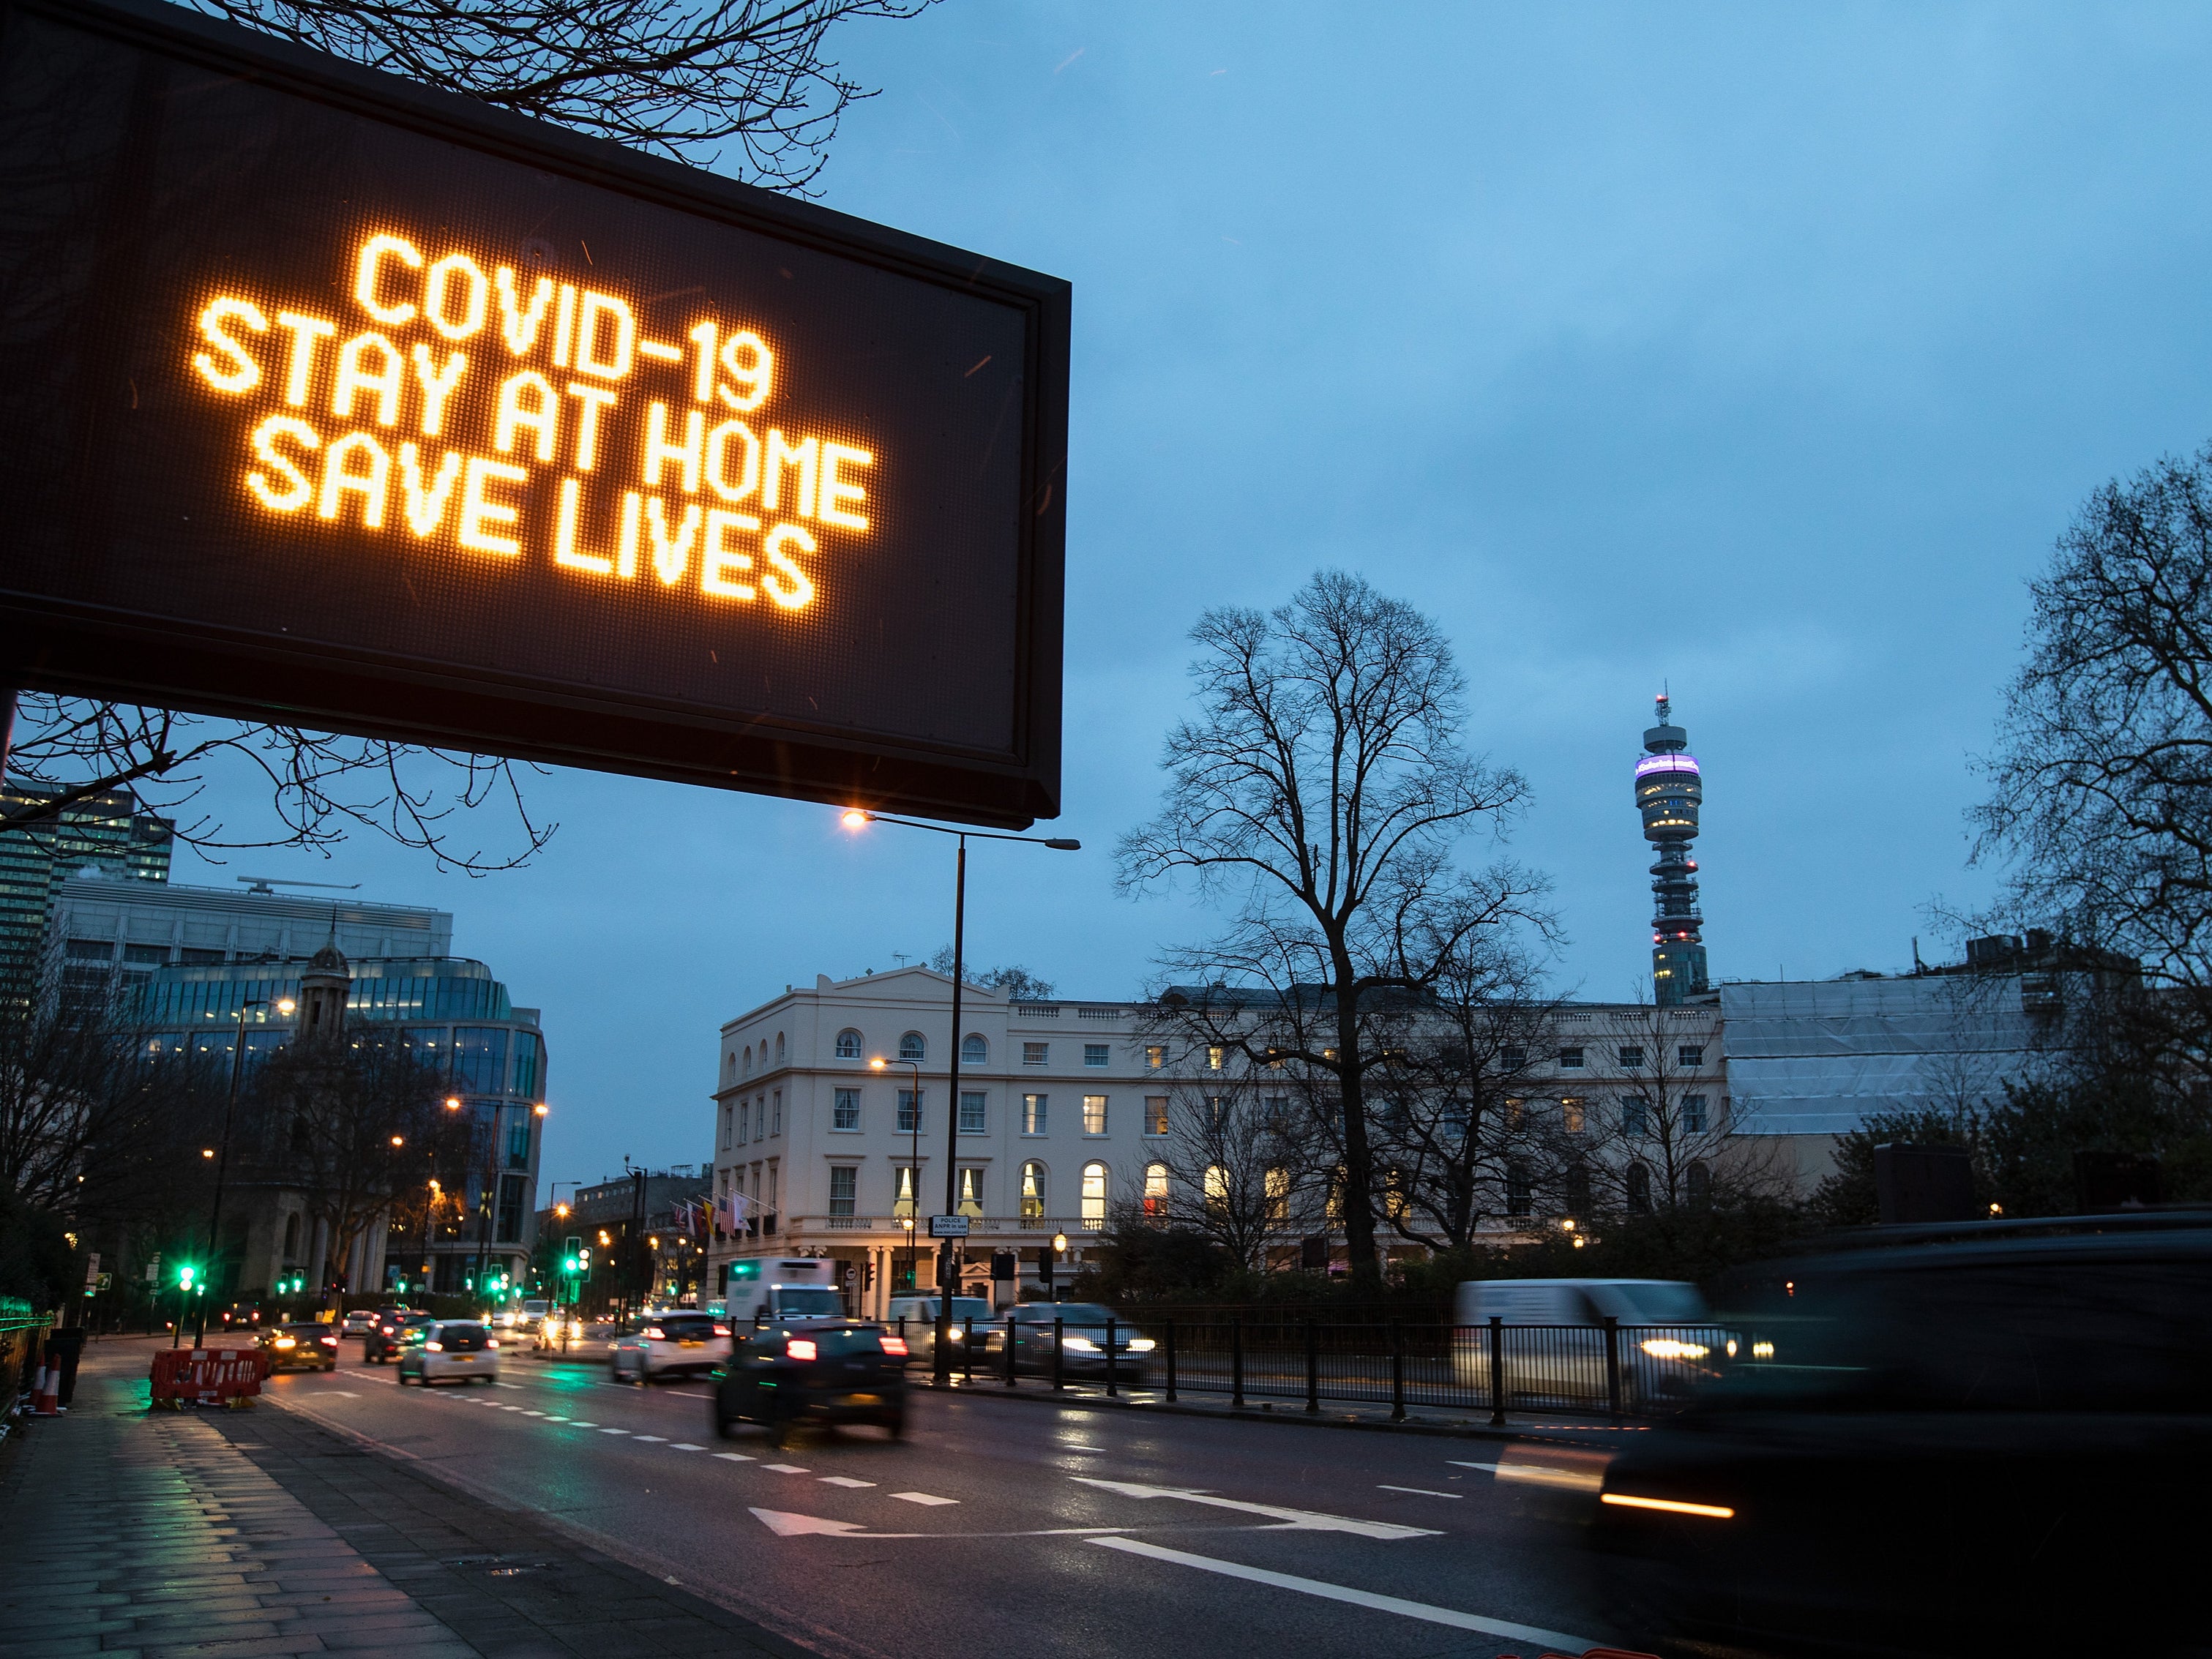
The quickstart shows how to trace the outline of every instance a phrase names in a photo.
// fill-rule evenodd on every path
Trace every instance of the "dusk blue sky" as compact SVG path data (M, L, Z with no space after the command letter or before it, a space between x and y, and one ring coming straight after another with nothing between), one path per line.
M1109 849L1157 799L1160 737L1183 705L1190 623L1210 604L1278 605L1318 567L1350 568L1438 619L1470 682L1469 744L1528 775L1534 800L1510 849L1556 879L1563 985L1589 997L1631 997L1649 974L1649 887L1629 774L1662 680L1706 769L1704 904L1715 977L1823 976L1946 953L1927 907L1984 902L1962 817L2021 638L2029 579L2080 500L2103 480L2206 439L2212 13L2200 6L1083 6L955 0L911 22L853 25L836 40L848 73L884 92L848 116L823 181L830 206L1068 277L1075 293L1064 833L1084 854L985 846L970 860L970 959L1024 963L1075 996L1130 996L1160 946L1213 925L1186 902L1116 897ZM562 830L531 869L472 883L365 840L335 857L252 854L185 881L264 872L363 884L363 895L452 908L457 951L483 958L544 1017L552 1059L547 1176L562 1182L708 1155L716 1026L785 986L926 956L951 938L951 843L915 831L843 835L830 809L574 772L543 779L532 800Z

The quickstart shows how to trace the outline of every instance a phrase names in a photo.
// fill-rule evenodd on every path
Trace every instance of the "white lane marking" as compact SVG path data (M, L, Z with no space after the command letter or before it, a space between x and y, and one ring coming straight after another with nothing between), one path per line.
M726 1461L738 1462L757 1461L750 1455L727 1452L714 1453L714 1457Z
M1378 1483L1377 1489L1419 1495L1424 1495L1457 1500L1463 1495L1425 1489Z
M669 1446L671 1449L686 1452L693 1452L705 1450L705 1446L690 1443L675 1443Z
M1599 1645L1593 1638L1561 1633L1510 1621L1489 1619L1455 1610L1164 1547L1144 1540L1115 1536L1090 1538L1089 1542L1103 1547L1399 1615L1493 1636L1541 1644L1566 1651L1580 1652Z
M550 1423L556 1423L566 1422L569 1420L566 1416L554 1414L545 1414L545 1420Z
M1395 1523L1361 1520L1227 1498L1197 1490L1166 1488L1086 1477L1071 1477L1077 1481L1136 1498L1172 1498L1202 1504L1273 1517L1283 1522L1285 1529L1335 1531L1381 1540L1398 1540L1437 1534L1434 1530Z
M571 1419L569 1425L583 1429L590 1429L599 1426L593 1422L582 1419Z
M780 1537L817 1534L842 1534L865 1530L865 1523L840 1521L754 1507L750 1511Z
M878 1483L850 1477L838 1476L819 1477L821 1483L851 1489L872 1488Z
M768 1471L795 1474L811 1472L804 1468L783 1463L763 1464L763 1468Z
M667 1437L656 1435L641 1434L634 1437L642 1442L652 1443L665 1443Z
M523 1413L533 1417L542 1417L546 1415L540 1411L534 1409L526 1409ZM514 1409L511 1407L507 1409Z
M891 1498L915 1504L932 1506L952 1504L961 1501L917 1492L907 1492L887 1494Z
M599 1431L605 1434L622 1436L629 1434L629 1431L616 1427L601 1428Z
M511 1405L500 1407L502 1411L515 1412L522 1412L525 1408Z
M495 1386L520 1391L522 1386L495 1379Z

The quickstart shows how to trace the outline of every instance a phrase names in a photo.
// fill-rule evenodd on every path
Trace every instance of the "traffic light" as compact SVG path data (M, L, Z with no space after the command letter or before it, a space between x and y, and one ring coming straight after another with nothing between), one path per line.
M178 1269L178 1286L181 1291L189 1292L194 1289L197 1277L197 1269L191 1264L180 1264Z
M581 1246L578 1251L578 1278L587 1280L591 1276L592 1260L592 1251L591 1246Z

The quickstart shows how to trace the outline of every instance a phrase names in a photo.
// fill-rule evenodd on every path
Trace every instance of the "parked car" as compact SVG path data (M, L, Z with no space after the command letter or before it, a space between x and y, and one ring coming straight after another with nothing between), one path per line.
M513 1327L519 1334L535 1334L546 1321L552 1310L550 1299L530 1298L521 1302L516 1310Z
M431 1321L408 1327L403 1334L397 1381L404 1386L410 1376L425 1387L443 1380L495 1382L499 1373L500 1341L481 1320Z
M1492 1376L1487 1323L1496 1316L1509 1328L1503 1340L1504 1382L1509 1402L1600 1410L1609 1403L1611 1388L1604 1322L1609 1316L1623 1334L1614 1340L1624 1405L1628 1409L1686 1398L1692 1389L1719 1376L1729 1334L1716 1322L1701 1291L1688 1282L1627 1279L1474 1279L1459 1284L1454 1299L1454 1379L1462 1387L1486 1391Z
M402 1338L407 1331L431 1322L434 1316L417 1310L395 1309L380 1310L378 1320L364 1335L364 1363L386 1363L398 1357Z
M672 1310L644 1314L609 1345L611 1373L616 1382L633 1381L643 1386L660 1377L702 1374L715 1369L729 1358L732 1351L730 1327L708 1315L690 1310Z
M911 1355L919 1359L930 1359L934 1352L935 1323L940 1305L935 1296L896 1296L890 1300L884 1325L903 1336ZM980 1358L996 1314L987 1298L955 1295L951 1299L952 1329L951 1337L955 1345L965 1344L966 1322L973 1320ZM955 1346L956 1364L961 1350Z
M257 1335L257 1347L269 1358L272 1371L295 1369L334 1371L337 1364L339 1336L331 1327L317 1322L294 1322L264 1328Z
M1745 1278L1742 1356L1682 1414L1626 1439L1585 1504L1590 1577L1631 1645L1693 1640L1700 1651L1808 1648L1851 1654L2193 1651L2202 1641L2202 1527L2191 1522L2212 1471L2212 1212L2148 1213L1893 1231L1905 1243L1784 1261Z
M717 1434L729 1439L739 1424L753 1423L767 1427L778 1445L802 1425L871 1424L886 1428L895 1438L903 1436L906 1419L906 1345L896 1334L869 1322L805 1321L738 1328L731 1357L718 1376L710 1410Z
M1143 1388L1155 1340L1139 1334L1132 1322L1099 1304L1041 1302L1020 1304L1010 1310L1017 1370L1048 1374L1053 1369L1056 1325L1064 1336L1060 1372L1066 1377L1104 1377L1107 1372L1109 1328L1112 1325L1113 1366L1116 1385ZM1008 1330L1006 1318L994 1319L991 1335L976 1363L1004 1366Z
M368 1330L378 1322L379 1316L375 1310L362 1309L350 1311L345 1314L338 1327L338 1334L347 1338L357 1338L366 1335Z

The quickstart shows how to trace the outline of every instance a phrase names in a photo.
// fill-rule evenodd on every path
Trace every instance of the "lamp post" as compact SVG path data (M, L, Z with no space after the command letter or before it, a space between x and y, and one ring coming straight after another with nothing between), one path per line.
M842 814L844 826L855 830L876 822L947 834L957 837L951 1045L948 1059L947 1154L944 1213L949 1217L957 1210L958 1085L961 1042L961 999L964 966L964 900L967 844L969 838L1030 843L1062 851L1080 851L1080 842L1072 838L1049 838L962 830L882 815L855 808ZM951 1285L957 1276L955 1240L946 1237L939 1244L938 1314L933 1340L933 1382L940 1389L951 1387Z
M493 1217L501 1177L499 1164L498 1133L503 1111L510 1106L526 1103L497 1101L493 1102L483 1206L474 1273L480 1298L488 1273L493 1226ZM541 1118L547 1115L547 1105L539 1103L532 1108L535 1115ZM458 1102L448 1099L448 1107L458 1106Z
M247 1009L258 1006L265 1009L273 1006L280 1014L291 1015L296 1005L289 999L246 998L240 1000L234 1030L233 1065L228 1089L210 1227L209 1247L204 1269L212 1279L227 1179L228 1163L236 1099L241 1073ZM208 1299L204 1291L200 1297L195 1346L204 1346Z
M911 1138L909 1212L907 1218L909 1290L918 1290L917 1240L921 1177L919 1164L919 1141L921 1117L921 1091L920 1062L908 1060L901 1062L908 1066L913 1073L913 1110L910 1126ZM883 1071L889 1062L880 1057L871 1060L871 1069Z

